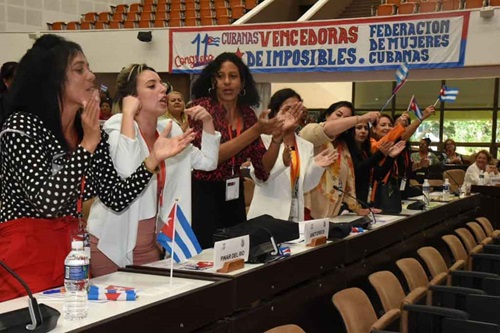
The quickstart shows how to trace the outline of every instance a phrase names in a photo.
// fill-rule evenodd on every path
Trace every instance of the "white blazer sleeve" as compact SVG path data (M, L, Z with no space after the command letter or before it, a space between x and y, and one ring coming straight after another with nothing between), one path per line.
M146 156L142 156L141 151L141 140L138 138L139 132L136 124L134 124L135 130L135 138L133 139L127 137L121 134L121 117L116 117L112 123L105 122L104 129L109 136L108 142L110 147L110 154L116 169L120 176L125 178L130 176L142 162Z
M256 185L263 184L270 182L290 167L284 166L282 155L285 146L281 143L279 152L275 163L266 181L262 181L255 176L255 170L252 165L250 168L250 176L254 181ZM272 137L271 135L264 135L264 134L260 136L264 145L268 149L271 143Z
M195 170L210 171L214 170L217 168L220 143L221 136L220 132L216 131L214 135L211 134L205 131L202 131L201 150L191 144L191 153L192 168L197 169Z

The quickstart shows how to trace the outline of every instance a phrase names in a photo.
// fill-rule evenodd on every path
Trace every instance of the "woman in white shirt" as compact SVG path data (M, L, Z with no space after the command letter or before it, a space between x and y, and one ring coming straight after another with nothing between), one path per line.
M256 178L252 167L250 173L256 184L252 201L247 216L251 218L265 214L284 220L304 221L304 193L309 191L317 185L324 171L324 168L334 162L339 155L334 151L324 150L314 158L314 146L294 133L300 120L303 107L301 97L293 89L282 89L274 94L271 98L269 106L270 110L269 118L280 117L284 122L283 131L278 135L261 135L262 140L267 149L272 144L281 146L279 156L283 157L277 159L268 179L263 181ZM277 137L282 138L277 141Z
M175 156L163 161L157 171L157 177L153 177L141 195L125 210L120 213L114 212L107 208L97 199L92 206L88 221L88 227L91 237L92 262L91 268L94 277L115 271L120 267L131 264L142 264L159 259L159 249L156 243L157 222L166 222L175 201L181 207L187 219L191 221L191 168L208 171L213 170L217 167L220 138L220 133L215 131L211 115L202 107L196 106L185 111L192 120L199 120L203 122L202 144L200 149L190 145L183 151ZM110 118L104 125L103 129L109 136L110 150L114 165L119 174L124 177L130 174L143 160L149 153L156 137L167 126L172 126L170 135L175 136L183 133L180 127L169 119L158 119L165 113L167 106L166 88L157 73L150 66L136 64L123 69L117 78L117 92L115 98L116 106L121 112Z
M481 174L485 175L484 176L484 182L482 185L488 184L491 176L498 174L498 170L496 166L490 164L492 160L492 156L490 154L487 150L481 150L475 154L475 162L471 165L468 168L465 175L464 182L466 184L479 185L479 179Z

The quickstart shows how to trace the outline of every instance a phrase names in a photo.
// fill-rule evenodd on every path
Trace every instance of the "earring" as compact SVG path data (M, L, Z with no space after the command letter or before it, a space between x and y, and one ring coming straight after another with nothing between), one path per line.
M240 91L239 95L241 96L245 96L246 94L246 89L244 88L241 90Z
M212 93L214 89L211 87L208 89L208 93L211 94L212 94Z

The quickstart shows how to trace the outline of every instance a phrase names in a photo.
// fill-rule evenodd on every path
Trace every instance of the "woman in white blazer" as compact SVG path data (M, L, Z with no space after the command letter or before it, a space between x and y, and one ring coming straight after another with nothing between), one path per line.
M319 182L325 168L336 160L338 155L335 151L324 150L314 158L314 148L311 143L299 137L295 132L301 117L303 107L300 95L291 89L282 89L274 94L271 98L269 105L269 118L278 117L283 118L284 124L280 142L276 140L277 135L262 135L262 140L267 149L273 142L280 145L280 154L283 158L278 158L266 181L259 180L254 174L252 167L250 173L256 184L252 201L247 215L249 219L260 215L267 214L279 219L295 221L304 221L304 194L314 188Z
M168 158L136 200L125 210L120 213L112 212L97 199L91 207L88 222L88 228L91 235L91 255L92 259L91 270L94 277L115 271L120 267L131 264L142 264L159 259L159 249L156 243L157 222L166 222L175 200L182 209L187 219L191 221L191 168L208 171L213 170L217 167L220 138L220 133L215 131L211 115L202 107L196 106L185 111L192 119L203 121L202 145L200 149L190 145L178 155ZM166 89L157 73L151 68L144 65L132 65L123 69L117 80L117 95L115 99L115 106L121 112L111 117L102 127L109 136L110 151L115 168L121 176L126 177L145 159L154 143L153 139L167 127L171 127L170 136L174 137L183 134L182 130L174 121L167 119L158 120L165 112L167 106Z

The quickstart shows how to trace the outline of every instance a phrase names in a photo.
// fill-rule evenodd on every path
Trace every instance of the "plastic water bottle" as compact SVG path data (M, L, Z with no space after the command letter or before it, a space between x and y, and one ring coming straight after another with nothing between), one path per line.
M89 258L84 250L82 241L72 241L72 250L65 259L65 278L64 282L65 288L65 296L63 308L64 318L67 320L76 320L86 318L88 311L88 304L87 293L89 282Z
M424 182L422 186L422 190L425 204L427 206L429 206L430 202L430 185L428 181L428 179L424 179Z
M485 171L481 170L479 175L478 184L479 185L485 185L485 177L484 172Z
M446 178L444 183L443 186L443 201L449 201L450 199L450 185L449 180L450 179Z

